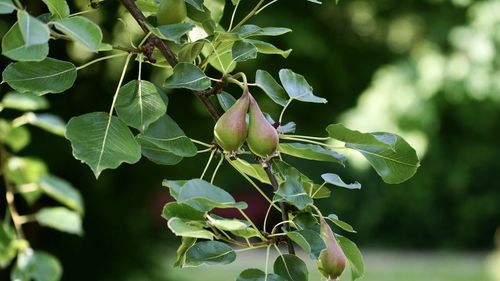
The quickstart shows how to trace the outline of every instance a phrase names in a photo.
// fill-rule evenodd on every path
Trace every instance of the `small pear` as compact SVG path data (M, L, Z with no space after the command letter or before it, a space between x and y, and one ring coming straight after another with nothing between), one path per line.
M224 151L237 151L243 144L247 136L246 114L248 110L249 102L249 94L246 90L241 97L219 118L214 127L214 136L216 141Z
M326 245L326 247L320 254L319 259L317 264L320 272L329 280L334 281L339 279L337 278L341 275L345 268L346 262L346 258L335 237L330 227L322 216L320 219L320 234Z
M158 8L157 15L157 21L159 25L164 25L181 23L187 16L187 11L186 4L184 0L161 0Z
M247 142L249 149L256 155L260 157L265 158L274 154L277 148L279 138L277 130L267 121L254 98L250 94L249 117L249 124Z

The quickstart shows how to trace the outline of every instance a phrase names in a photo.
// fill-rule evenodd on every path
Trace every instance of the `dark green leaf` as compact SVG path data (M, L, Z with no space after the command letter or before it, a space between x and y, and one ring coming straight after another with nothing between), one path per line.
M62 207L46 207L38 211L35 215L36 220L40 225L52 228L60 231L79 235L83 235L82 227L82 223L81 218L79 214L66 208Z
M16 8L16 7L11 0L0 0L0 14L9 14L13 12Z
M197 266L203 264L228 264L233 262L236 258L236 254L232 248L226 244L221 242L215 241L203 241L195 244L189 248L186 254L185 264L189 266Z
M50 176L45 176L39 179L38 184L43 192L54 199L81 214L83 214L84 210L84 206L82 198L80 192L68 182L62 179L55 176L49 175Z
M162 181L162 186L168 187L170 191L171 196L175 198L177 201L180 192L184 184L185 184L189 181L185 180L166 180L166 179Z
M341 236L337 236L337 239L349 263L351 274L351 280L355 280L364 276L364 264L362 255L355 243L350 240L346 238Z
M74 40L79 43L92 52L97 52L102 42L103 35L101 30L99 26L90 20L84 17L80 16L76 16L68 18L62 19L53 22L55 27L62 32Z
M387 140L378 138L372 134L368 133L363 133L355 130L351 130L347 128L341 124L331 124L325 129L328 133L329 137L339 140L345 143L360 145L380 146L394 148L396 142L396 138L388 138Z
M295 216L293 220L294 224L301 230L312 230L318 233L319 233L320 227L319 229L319 224L317 220L311 213L307 212L302 212Z
M33 111L46 109L49 107L49 103L45 97L33 95L34 94L25 93L9 92L2 98L1 104L4 108L8 108L23 111Z
M186 222L179 218L174 217L168 220L168 226L171 231L177 236L196 238L207 239L212 240L214 236L212 232L206 230L198 223L196 224L192 223L190 224Z
M50 37L49 33L49 29L47 25L32 16L24 10L18 10L17 15L20 30L24 40L26 46L37 45L43 44L48 42Z
M257 50L256 46L249 42L244 40L237 40L232 46L232 59L237 62L242 62L251 59L255 59L257 56Z
M281 69L279 72L279 76L282 83L284 87L290 98L301 101L305 102L320 103L326 103L327 101L326 99L318 97L314 95L312 87L308 84L306 80L302 75L294 73L291 69Z
M148 81L138 80L134 80L121 87L116 102L116 111L119 118L125 123L130 126L143 131L152 123L157 120L166 113L167 106L164 103L160 94L161 92L154 84Z
M203 71L193 64L189 63L178 63L173 70L173 75L168 78L165 82L163 87L170 88L185 88L193 90L203 90L209 88L211 84L210 79L205 75Z
M175 165L182 161L183 157L176 155L168 150L159 147L155 143L145 139L138 139L139 144L140 143L142 155L149 159L151 161L157 164L162 165Z
M348 232L355 233L357 233L356 232L351 225L343 221L339 220L337 216L335 214L331 214L325 219L327 219L329 220L342 229Z
M198 221L205 221L204 213L197 210L188 205L175 202L169 202L163 207L162 217L168 220L175 217L185 220Z
M16 22L11 28L4 36L2 40L2 54L7 57L14 60L21 61L40 61L46 58L48 54L49 50L49 46L47 42L41 44L33 45L27 45L24 40L18 23Z
M94 112L72 118L68 123L66 133L66 138L71 142L73 150L73 154L75 158L83 161L89 165L97 178L103 170L110 168L117 168L122 162L131 163L138 162L141 156L140 147L128 127L116 117L103 112Z
M282 161L275 161L273 167L273 168L277 173L279 183L286 181L287 179L294 178L299 179L304 191L312 197L317 198L326 198L330 196L330 191L326 188L322 188L318 191L320 186L316 184L310 179L305 175L292 166Z
M287 232L287 236L293 241L299 245L304 251L310 255L312 259L318 259L320 254L322 250L326 248L326 246L323 240L319 234L312 230L307 229L303 230L295 231L291 232Z
M200 11L204 11L203 4L204 0L186 0L184 1L198 10Z
M247 269L242 272L241 272L236 281L286 281L286 279L284 279L280 276L275 274L267 274L267 275L262 271L258 269Z
M288 57L292 50L290 49L286 50L282 50L271 44L267 42L263 41L250 39L246 39L246 43L247 42L253 45L257 48L258 53L267 54L271 54L280 55L284 58Z
M286 201L292 205L296 206L300 210L302 210L308 206L308 205L313 204L313 199L305 192L303 187L298 179L299 178L287 178L285 182L281 183L277 192L276 193L277 197Z
M285 279L289 281L308 281L308 272L306 264L297 256L288 254L285 254L278 257L275 261L273 266L274 272L279 275Z
M159 26L157 28L160 33L160 38L171 41L177 43L181 43L181 37L188 33L190 31L195 27L195 25L191 23L180 23L176 24L171 24L167 25Z
M288 101L288 97L285 91L267 71L261 70L257 70L256 74L256 78L255 78L257 86L263 90L274 102L282 106L286 105Z
M16 263L11 273L11 279L14 280L30 281L28 280L45 281L57 281L61 279L62 273L62 266L56 258L50 254L40 251L35 251L29 248L19 253Z
M321 146L312 144L294 143L280 143L278 150L282 153L301 158L305 159L321 161L326 161L340 163L343 167L346 160L345 156L333 151L326 149Z
M42 0L47 6L52 15L53 18L62 19L68 17L70 13L70 10L66 0Z
M9 64L3 72L3 80L9 84L14 89L21 93L29 92L40 95L51 93L60 93L70 88L73 84L76 78L77 73L76 68L72 63L51 58L47 58L39 62L18 62Z
M189 248L194 245L197 240L196 238L186 237L182 237L182 241L180 246L179 247L176 252L176 261L174 265L174 266L179 267L180 267L184 266L186 253Z
M217 96L219 103L225 112L226 111L236 102L236 99L231 95L224 91L217 95Z
M322 174L321 176L325 182L339 187L343 187L349 189L361 189L361 184L356 181L355 183L350 184L346 184L337 174L329 173L324 173L326 174Z

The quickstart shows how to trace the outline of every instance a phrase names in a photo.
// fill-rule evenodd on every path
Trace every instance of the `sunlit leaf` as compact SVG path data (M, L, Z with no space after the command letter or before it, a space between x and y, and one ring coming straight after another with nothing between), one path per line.
M12 124L0 118L0 142L7 144L15 153L21 150L25 147L30 143L31 137L30 132L24 127L13 127Z
M274 263L273 268L275 273L279 275L285 279L289 281L308 281L308 272L306 264L297 256L288 254L284 254L277 257Z
M28 123L32 125L36 126L40 128L56 135L63 136L65 135L66 123L59 117L55 115L48 113L28 113L26 115Z
M203 4L204 0L186 0L184 1L198 10L203 11Z
M199 242L190 247L186 253L185 265L192 266L197 266L202 264L206 264L210 265L215 264L228 264L233 262L236 258L236 254L232 248L226 244L221 242L215 241L202 241L204 242Z
M351 130L347 128L341 124L331 124L325 129L328 133L329 137L339 140L345 143L360 145L380 146L394 148L397 139L392 137L387 139L379 138L373 134L367 133L363 133L355 130Z
M260 181L263 183L270 184L269 178L268 177L265 171L262 166L263 165L257 164L251 164L244 160L240 158L238 158L234 160L229 160L234 167L238 170L243 173Z
M12 1L10 0L0 0L0 14L9 14L13 12L16 8L16 7Z
M257 48L258 53L267 54L281 55L283 58L287 58L291 52L292 50L290 49L286 50L282 50L278 48L270 43L263 41L251 39L245 39L247 43L249 43L253 45Z
M66 0L42 0L47 6L53 18L62 19L68 17L70 13L70 10Z
M92 52L97 52L101 44L103 36L102 32L99 26L90 20L84 17L80 16L76 16L68 18L55 21L53 22L56 28L74 40L82 45L87 49Z
M176 261L174 265L175 266L180 267L184 266L185 262L185 256L187 251L190 247L194 245L197 240L196 238L188 237L182 237L181 244L177 250L176 253Z
M207 230L203 229L203 227L197 224L190 224L186 222L179 218L174 217L168 220L168 226L171 231L177 236L196 238L213 240L214 234Z
M28 280L45 281L57 281L61 279L62 273L62 267L59 261L53 255L40 251L35 251L29 248L19 253L16 264L14 266L11 272L11 280L20 280L24 281Z
M4 36L2 40L2 54L7 57L14 60L21 61L40 61L46 58L48 54L49 50L49 46L47 42L41 44L33 45L27 45L25 42L17 21L11 28Z
M2 98L1 104L4 108L8 108L23 111L33 111L46 109L50 106L46 98L42 96L37 96L32 94L26 93L9 92Z
M210 79L205 75L203 71L193 64L189 63L178 63L173 70L173 75L168 78L165 82L163 87L170 88L185 88L193 90L203 90L209 88L211 84Z
M245 230L248 226L248 224L240 220L236 219L231 219L221 218L213 216L207 216L209 224L219 229L226 231L238 231Z
M26 184L37 182L41 177L48 174L48 169L45 163L39 159L27 157L15 157L8 157L5 167L3 167L3 172L9 180L17 185L21 185Z
M359 189L361 188L361 184L356 181L355 183L350 184L346 184L337 174L329 173L324 173L326 174L322 174L321 176L325 182L339 187L343 187L349 189Z
M42 191L46 194L59 202L76 211L82 215L84 211L84 207L83 200L80 193L72 184L67 181L52 175L48 175L50 176L45 176L39 179L38 184Z
M284 87L290 98L301 101L305 102L320 103L326 103L327 101L326 99L318 97L313 94L313 90L306 80L302 75L294 73L291 69L281 69L279 72L279 76L282 83Z
M36 18L32 16L24 10L18 10L17 15L20 30L24 40L26 46L37 45L43 44L48 42L50 37L49 32L48 26Z
M60 231L79 235L83 234L81 218L79 214L66 208L62 207L46 207L38 211L35 215L36 220L39 224L43 226L52 228Z

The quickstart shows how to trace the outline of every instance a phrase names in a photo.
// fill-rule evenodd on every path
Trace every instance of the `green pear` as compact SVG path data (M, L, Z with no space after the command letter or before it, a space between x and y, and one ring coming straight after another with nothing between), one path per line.
M320 217L320 234L322 238L326 245L326 247L320 254L319 259L317 264L320 272L330 281L338 280L338 277L341 275L345 268L346 262L346 258L336 239L332 230L323 217Z
M158 25L164 25L180 23L187 17L187 13L186 4L184 0L161 0L157 13L157 21Z
M214 127L214 136L216 141L223 150L228 151L237 151L243 144L247 136L246 114L248 110L249 102L249 94L246 90L241 97L219 118Z
M278 132L266 119L263 114L254 98L250 94L249 117L249 126L248 130L247 143L250 150L256 155L263 158L267 158L275 153L279 140Z

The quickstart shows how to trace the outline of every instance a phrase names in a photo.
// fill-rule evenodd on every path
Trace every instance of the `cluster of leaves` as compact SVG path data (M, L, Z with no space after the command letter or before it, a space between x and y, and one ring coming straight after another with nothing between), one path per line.
M334 162L344 166L347 158L337 151L348 149L360 152L387 183L399 183L413 176L419 164L415 151L399 136L388 133L363 133L351 130L340 124L327 126L325 137L294 135L296 124L292 122L281 125L286 108L294 101L317 103L327 103L326 99L316 96L304 77L289 69L279 70L279 83L266 70L256 70L255 83L248 83L245 72L234 73L239 63L256 58L258 54L279 55L286 58L292 50L283 50L266 41L266 37L287 34L291 29L279 27L260 27L246 22L275 1L260 1L238 23L234 22L241 1L234 0L226 5L224 0L186 0L188 18L182 23L158 26L154 17L159 5L156 0L121 1L147 33L138 46L122 47L103 43L101 27L82 16L71 14L65 0L44 0L50 12L34 18L17 3L0 0L0 13L17 12L17 21L2 39L2 54L16 61L8 65L2 72L3 81L15 91L5 97L2 104L6 109L13 97L24 102L42 101L45 94L63 92L72 87L78 71L96 62L117 57L126 57L124 65L109 112L94 112L71 118L64 130L60 130L71 143L74 157L88 164L97 178L104 169L113 169L124 163L136 163L143 156L159 165L176 165L184 158L210 152L208 163L200 178L185 180L164 180L175 201L165 205L163 213L170 229L183 240L177 254L177 266L197 266L203 264L227 264L235 260L237 251L232 246L248 250L274 247L280 254L274 264L274 274L263 270L255 269L244 270L237 280L308 280L305 262L293 254L293 244L298 245L316 261L327 246L320 235L318 218L323 214L314 206L314 200L331 196L326 184L352 189L360 189L360 183L346 184L337 174L322 174L324 182L320 185L286 162L286 156L309 160ZM262 92L283 109L277 122L268 115L269 122L276 126L281 141L272 159L260 159L244 148L237 152L225 152L211 142L213 135L202 141L189 138L167 113L168 97L162 92L167 89L193 90L206 104L228 110L236 100L234 96L222 90L228 82ZM34 183L39 189L76 211L58 208L41 211L34 216L41 224L74 233L81 233L79 213L83 211L78 194L69 184L52 176L48 178L41 171L39 177L24 182L23 174L32 175L31 169L23 168L21 174L6 171L10 166L19 167L19 160L11 165L10 159L3 167L5 178L17 186ZM217 171L224 161L245 178L269 203L266 219L273 207L283 213L283 221L273 226L268 233L266 221L262 230L245 214L246 202L236 202L232 195L214 184ZM118 51L118 53L99 58L79 67L69 62L47 57L50 39L73 40L92 52ZM344 236L336 236L349 262L352 279L363 275L362 258L355 244ZM13 275L24 272L23 279L58 280L58 276L45 277L33 276L33 262L26 262L28 253L35 261L48 255L21 251L17 263L26 267L24 271L14 270ZM156 85L142 78L142 68L145 61L154 67L171 68L162 85ZM15 121L6 123L5 143L13 149L19 149L19 135L27 133ZM28 113L23 116L27 123L51 129L53 124L40 114ZM212 212L223 207L237 209L245 219L223 218ZM124 83L126 71L134 56L139 65L137 79ZM228 28L220 24L225 7L232 5L233 11ZM354 233L351 226L330 214L328 219L341 229ZM202 180L215 156L221 158L209 181ZM258 183L273 185L274 192L271 199ZM209 77L206 73L210 67L222 73L220 78ZM278 246L283 242L288 244L290 254L283 254ZM149 52L153 43L163 47ZM137 15L150 14L147 22ZM209 110L216 120L219 113Z

